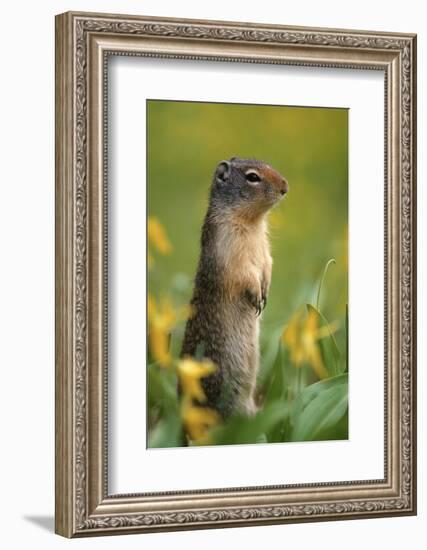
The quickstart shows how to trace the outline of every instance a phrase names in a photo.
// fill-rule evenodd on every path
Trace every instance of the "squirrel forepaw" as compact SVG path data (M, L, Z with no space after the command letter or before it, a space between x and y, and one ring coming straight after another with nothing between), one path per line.
M261 293L262 305L262 309L264 310L267 304L267 302L268 290L269 286L267 282L267 279L263 278L262 282L261 283Z
M255 293L247 288L245 295L249 302L254 308L257 315L258 316L260 315L266 304L266 296Z
M262 310L264 310L267 304L267 292L268 291L264 290L262 292L262 299L261 297L262 303Z

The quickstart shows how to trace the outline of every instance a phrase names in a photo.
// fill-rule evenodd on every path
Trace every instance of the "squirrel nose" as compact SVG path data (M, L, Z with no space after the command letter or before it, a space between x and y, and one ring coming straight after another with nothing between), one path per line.
M283 179L282 182L282 186L280 190L280 192L283 196L284 195L288 192L289 188L289 186L287 180Z

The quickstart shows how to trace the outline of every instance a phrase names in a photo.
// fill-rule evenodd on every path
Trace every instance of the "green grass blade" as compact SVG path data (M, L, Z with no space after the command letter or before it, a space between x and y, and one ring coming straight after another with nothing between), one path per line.
M342 430L342 419L347 414L348 408L348 378L347 373L336 377L322 381L307 387L301 394L294 404L291 418L293 426L291 437L291 441L306 441L313 440L346 438L346 430Z
M319 339L318 342L324 364L330 377L337 376L340 372L340 352L335 339L329 328L329 324L325 317L315 308L310 304L306 304L308 312L316 315L319 329L326 328L328 335Z

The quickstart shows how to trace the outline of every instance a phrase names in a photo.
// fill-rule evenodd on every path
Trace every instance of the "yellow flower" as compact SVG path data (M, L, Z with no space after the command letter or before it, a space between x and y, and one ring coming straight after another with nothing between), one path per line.
M149 250L147 252L147 259L148 269L150 270L152 267L154 263L154 259Z
M324 365L319 344L319 340L329 335L337 329L337 323L322 327L319 326L319 315L316 309L310 307L305 319L303 310L299 309L294 315L283 332L282 336L282 340L289 350L292 363L298 367L304 363L308 363L316 373L319 378L325 378L327 375L327 371Z
M188 317L190 310L188 306L182 307L178 309L174 308L170 300L165 298L158 304L153 296L149 293L147 299L147 313L149 328L149 341L150 351L154 359L162 366L167 367L171 365L173 360L169 350L170 346L170 335L177 322Z
M181 406L181 414L186 433L191 440L198 444L209 444L209 439L208 430L220 422L220 418L217 412L211 408L195 405L194 399L201 403L206 402L206 397L201 383L201 379L213 373L216 369L216 365L209 359L204 359L200 361L190 357L186 357L178 361L177 366L177 371L183 394Z
M182 403L181 414L186 433L192 442L199 444L203 444L205 445L210 443L209 434L209 430L220 422L220 417L215 410L205 407L195 406L190 398L184 398Z
M147 301L147 313L149 322L154 318L156 309L156 305L154 297L149 293L148 292Z
M282 341L289 348L291 360L296 366L300 366L304 362L306 354L302 343L303 319L304 312L301 308L296 311L283 332L282 337Z
M164 227L159 220L155 217L148 217L148 239L151 244L162 254L166 255L170 253L172 249L171 245Z
M165 367L169 367L172 363L173 359L171 354L169 350L170 344L170 335L166 332L160 329L154 325L150 328L149 337L150 346L150 350L154 358L161 366Z
M188 357L179 361L177 366L178 374L184 395L192 399L196 399L200 402L205 402L206 398L201 383L201 379L211 374L215 371L216 367L212 361L206 359L202 361L198 361L192 358Z
M156 361L162 366L167 367L171 365L172 361L172 357L169 350L170 345L170 334L177 320L178 316L170 301L165 299L158 306L154 298L149 293L147 303L147 310L149 326L149 343L151 353Z

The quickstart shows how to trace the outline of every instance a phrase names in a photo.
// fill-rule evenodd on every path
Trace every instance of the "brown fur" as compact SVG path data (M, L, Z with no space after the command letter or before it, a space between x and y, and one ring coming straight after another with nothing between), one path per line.
M203 227L201 252L191 305L194 313L187 323L181 355L201 355L210 358L217 366L217 372L202 381L207 399L207 405L216 409L225 417L233 413L252 414L256 412L255 394L259 357L258 341L259 333L259 314L265 306L271 278L272 266L266 219L268 211L288 190L288 184L281 175L268 165L259 161L232 159L219 165L212 187L210 203ZM259 175L261 181L247 182L247 174L252 171Z

